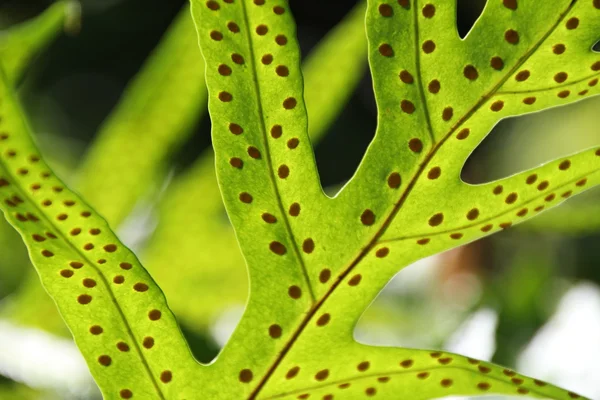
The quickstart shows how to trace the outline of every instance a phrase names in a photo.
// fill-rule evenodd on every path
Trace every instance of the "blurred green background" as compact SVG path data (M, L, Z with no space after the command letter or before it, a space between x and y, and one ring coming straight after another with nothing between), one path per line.
M210 155L210 122L206 112L200 55L192 35L186 44L178 37L191 28L183 22L168 30L186 3L182 0L81 0L81 23L72 20L35 58L16 84L42 150L60 176L84 194L104 214L126 244L133 248L165 291L198 360L207 362L216 356L242 314L248 285L243 261L220 202ZM600 400L600 257L600 192L593 190L530 222L449 252L419 262L398 274L366 313L356 329L356 338L367 343L450 350L500 363ZM16 234L4 222L0 223L0 399L96 399L100 396L62 321L36 279L25 250ZM314 59L305 64L309 112L316 113L311 128L323 188L334 193L353 174L376 129L376 109L366 65L366 55L357 24L363 17L349 17L356 35L343 34L349 71L340 85L348 92L327 100L323 94L335 87L330 76L314 77ZM591 98L572 105L501 122L466 163L462 178L469 183L480 183L503 177L540 163L600 143L598 116L600 98ZM307 55L358 3L353 1L291 0L303 55ZM42 13L53 2L38 0L0 0L0 35ZM458 33L465 36L486 3L482 0L459 0ZM338 101L340 109L331 122L310 108L320 101ZM142 150L168 148L147 158ZM133 80L149 57L152 66ZM143 170L145 174L117 173L131 168ZM168 31L161 45L166 57L156 47ZM153 109L139 100L148 97Z

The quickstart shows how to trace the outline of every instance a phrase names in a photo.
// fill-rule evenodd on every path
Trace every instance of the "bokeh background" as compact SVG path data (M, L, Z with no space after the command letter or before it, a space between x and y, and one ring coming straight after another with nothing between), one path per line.
M474 357L491 360L600 400L600 193L594 189L535 220L452 251L419 262L400 272L365 314L356 329L356 337L365 343L451 350ZM44 153L62 178L74 182L77 170L96 141L99 128L118 102L129 81L136 75L184 4L186 0L81 0L81 30L61 35L36 58L17 88ZM210 164L210 119L203 108L184 144L171 152L153 188L143 195L118 231L123 241L138 251L171 300L170 293L195 289L184 286L189 272L173 269L179 253L151 248L159 235L161 241L190 240L193 246L218 246L203 239L224 235L227 239L214 239L233 255L224 262L207 254L196 267L198 279L192 281L207 299L200 304L173 298L172 304L198 360L212 360L229 336L243 310L247 287L244 265L228 227L226 216L219 207L205 208L216 222L201 229L161 226L161 212L172 205L165 199L171 188L184 186L190 172ZM40 288L19 238L4 223L0 224L0 399L100 399L83 361L51 303ZM600 97L564 107L501 122L468 161L462 176L469 183L487 182L600 143L598 116ZM375 131L376 109L365 59L362 66L366 70L339 116L316 147L316 157L324 188L337 188L353 174ZM305 56L357 3L349 0L290 0L290 5L297 22L300 45ZM39 14L52 2L48 0L0 0L0 28L6 29ZM465 36L485 5L486 0L459 0L458 32ZM181 206L203 212L202 195ZM238 275L237 285L226 287L227 274ZM207 176L205 184L215 193L214 180ZM164 270L170 271L167 283Z

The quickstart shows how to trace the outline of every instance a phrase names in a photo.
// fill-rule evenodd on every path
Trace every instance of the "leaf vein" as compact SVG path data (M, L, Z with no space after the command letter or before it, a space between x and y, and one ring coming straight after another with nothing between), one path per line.
M560 24L578 1L573 0L565 10L560 14L558 19L542 37L518 61L514 67L509 70L507 74L464 115L457 122L440 141L436 143L420 165L418 170L409 182L406 188L393 208L373 237L361 250L359 254L355 257L331 285L325 293L306 314L303 320L283 348L259 384L251 394L247 400L254 400L279 365L312 319L326 301L343 281L374 247L385 232L399 211L411 192L419 178L424 172L432 158L453 133L483 106L503 85L518 69L542 44Z
M316 299L309 277L307 269L303 258L298 247L297 241L290 224L287 213L286 213L274 172L269 144L267 130L265 122L265 114L262 105L262 98L259 80L256 68L256 62L253 42L251 38L250 23L245 0L242 0L241 3L248 46L250 54L252 76L257 98L257 104L261 131L265 148L266 158L269 175L270 180L274 189L277 204L292 245L293 251L299 263L305 280L308 287L312 302L315 303Z
M432 144L435 144L435 137L431 121L431 118L427 101L424 91L421 64L421 53L419 50L420 35L418 14L419 14L418 0L414 0L414 3L412 7L413 11L413 19L415 28L414 43L414 49L416 53L415 59L418 84L418 88L420 100L423 105L423 112L426 119L428 133L430 137Z
M323 384L311 386L263 398L262 400L269 400L281 398L288 396L302 393L313 390L317 390L349 382L354 382L384 376L393 376L415 374L422 372L427 372L441 370L461 370L471 373L476 376L486 377L485 379L498 382L509 385L514 385L500 377L484 374L465 366L434 366L429 368L425 368L395 371L373 373L357 376L342 380L333 381ZM544 393L528 385L529 392L541 396L547 396L547 393ZM515 388L528 386L526 385L516 386L515 384ZM549 387L553 387L553 385L548 385Z
M387 243L400 241L410 239L414 239L426 237L432 237L450 233L465 229L471 228L493 220L516 211L523 208L524 206L534 202L554 191L563 188L591 175L600 171L600 167L588 173L581 175L558 186L554 190L543 193L540 193L526 201L519 204L519 206L513 207L489 217L469 224L462 225L452 229L434 232L429 234L425 233L421 235L413 235L393 238L379 241L378 243Z

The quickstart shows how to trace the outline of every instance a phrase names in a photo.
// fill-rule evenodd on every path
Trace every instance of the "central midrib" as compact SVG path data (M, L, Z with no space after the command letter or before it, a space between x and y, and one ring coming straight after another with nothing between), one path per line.
M313 306L308 312L292 336L282 349L274 363L270 367L257 386L251 393L247 400L255 400L261 390L290 350L305 328L323 304L347 276L375 246L383 235L399 211L419 179L436 153L451 136L455 132L479 110L529 58L554 31L574 6L578 0L573 0L566 10L562 12L557 20L550 28L517 62L473 107L467 111L430 151L425 158L390 213L374 236L355 258L337 278L330 288Z
M269 172L268 175L275 192L277 205L278 207L292 246L293 252L297 259L307 286L313 304L317 301L314 293L304 261L297 244L286 213L276 180L271 157L269 142L265 120L266 117L262 105L262 98L256 65L255 53L251 36L250 23L246 7L245 0L241 1L245 29L250 56L250 67L252 72L252 76L257 98L257 104L261 130L265 151L267 168Z

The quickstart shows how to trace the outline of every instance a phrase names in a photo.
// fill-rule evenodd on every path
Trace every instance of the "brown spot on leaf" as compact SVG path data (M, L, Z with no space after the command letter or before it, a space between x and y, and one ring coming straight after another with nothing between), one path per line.
M393 189L396 189L400 187L401 183L401 177L399 173L397 172L392 172L388 177L387 182L389 187Z
M357 286L360 282L362 278L361 274L356 274L348 281L348 285L351 286Z
M243 383L247 383L251 382L253 378L253 374L251 370L247 369L242 369L239 374L239 381Z
M321 270L320 274L319 275L319 280L321 283L325 283L328 282L331 276L331 270L326 268L326 269Z
M408 144L410 150L416 153L417 153L421 152L423 148L423 144L421 140L417 138L414 138L410 140Z
M370 226L374 224L376 219L375 215L372 210L368 209L366 209L362 214L360 218L363 225Z
M98 361L101 365L106 366L110 366L112 362L112 359L107 355L101 355L98 359Z
M387 57L391 57L395 54L394 53L393 49L390 44L384 43L379 46L379 52L382 56Z
M439 93L441 86L440 81L436 79L433 79L428 85L428 89L430 93L435 94Z
M406 70L404 70L400 72L399 77L401 81L407 84L412 84L414 81L414 79L411 73Z
M510 29L506 31L504 37L507 42L514 45L519 43L519 35L517 31L512 29Z
M288 294L291 298L295 299L299 299L300 298L302 294L302 290L298 286L294 285L288 288Z
M386 17L391 17L393 14L393 10L391 6L387 4L381 4L378 9L381 16Z
M410 114L414 113L415 109L415 104L408 100L402 100L401 103L401 108L405 113Z
M386 247L382 247L376 251L376 257L381 258L382 258L386 257L389 253L389 248Z
M422 45L422 49L424 53L429 54L436 50L436 44L431 40L426 40Z
M574 17L571 17L566 23L566 25L567 29L572 30L576 29L579 25L580 22L578 18Z
M308 238L304 240L302 245L302 249L305 253L310 254L314 251L315 248L315 244L312 238Z
M291 217L292 216L296 217L300 214L301 208L299 204L300 203L293 203L290 207L288 211Z
M430 169L427 175L430 180L434 180L439 178L441 174L441 168L437 166Z
M504 66L504 63L501 57L495 56L496 57L492 57L490 61L490 65L493 69L498 70L502 70Z
M315 375L315 380L319 381L323 381L327 379L329 375L329 370L326 369L318 371Z
M285 246L281 243L277 241L274 241L270 243L269 247L272 252L278 255L282 255L286 254L287 250Z
M282 334L282 330L281 326L277 325L278 324L274 324L269 327L269 335L270 337L275 339L280 338Z
M316 323L317 325L321 327L327 325L329 322L331 318L330 314L326 313L319 317Z
M239 196L240 201L247 204L252 203L253 199L253 198L250 194L246 192L242 192Z
M464 67L463 73L466 78L470 80L476 80L479 76L477 69L472 65L468 65Z

